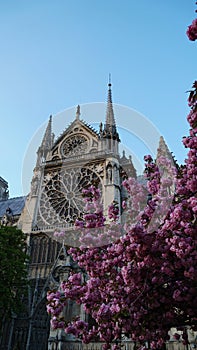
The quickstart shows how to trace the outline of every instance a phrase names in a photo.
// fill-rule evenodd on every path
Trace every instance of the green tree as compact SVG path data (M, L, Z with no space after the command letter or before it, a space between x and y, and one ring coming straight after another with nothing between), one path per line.
M15 227L1 226L0 229L0 324L13 313L17 313L21 309L22 305L22 298L27 288L27 267L28 257L26 253L26 236L22 231Z

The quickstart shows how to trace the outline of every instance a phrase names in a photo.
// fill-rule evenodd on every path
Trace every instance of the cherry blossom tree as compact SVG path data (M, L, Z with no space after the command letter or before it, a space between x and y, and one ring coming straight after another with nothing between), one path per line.
M109 349L112 345L114 350L119 348L123 335L136 343L140 347L148 347L154 349L161 348L169 338L169 331L172 326L182 330L186 326L197 329L197 223L197 82L195 82L189 95L188 102L190 109L187 119L190 126L189 136L183 138L183 145L190 150L184 165L174 168L168 159L162 156L155 163L150 155L145 157L145 172L148 194L146 205L144 207L144 188L132 179L125 180L123 184L129 197L121 203L126 214L126 221L124 225L120 225L118 206L115 202L109 207L108 218L104 217L100 194L99 190L93 186L84 190L85 210L84 219L76 222L76 226L80 233L81 246L77 248L70 248L69 253L78 264L82 271L86 272L71 273L68 279L61 284L59 291L49 291L48 296L48 312L52 315L51 323L53 328L63 328L66 333L71 333L85 343L100 340L104 342L104 349ZM91 316L94 321L91 326L86 322L78 317L66 322L62 312L69 298L82 306L87 314ZM190 40L197 40L197 23L195 19L188 29L187 33ZM188 344L187 333L183 332L182 339L184 344ZM167 168L172 176L164 177ZM175 190L171 191L174 185L172 180L176 176ZM180 336L175 333L175 338Z

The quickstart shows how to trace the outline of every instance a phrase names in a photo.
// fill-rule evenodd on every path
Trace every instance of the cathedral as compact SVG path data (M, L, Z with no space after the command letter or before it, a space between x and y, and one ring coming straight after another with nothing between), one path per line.
M74 228L75 220L83 216L83 206L82 189L94 184L100 188L102 194L103 206L106 214L109 205L115 200L118 204L121 212L121 203L125 195L122 185L123 180L127 177L138 178L130 155L127 159L125 152L120 156L119 149L120 139L113 110L111 84L109 82L105 121L100 123L99 131L95 130L82 119L80 113L80 106L77 106L73 121L54 142L52 115L50 117L42 141L37 151L37 159L33 174L30 193L26 197L8 198L8 183L0 176L0 220L3 225L16 225L27 235L28 251L30 258L28 277L30 281L28 296L24 313L13 317L9 324L5 325L3 332L0 336L0 349L4 350L67 350L82 349L81 343L62 331L55 331L50 328L50 318L46 310L46 294L48 290L58 286L60 282L68 276L70 271L79 271L78 267L67 254L67 247L77 245ZM65 313L68 320L79 314L83 317L87 317L71 299ZM54 237L53 233L58 230L66 232L64 243ZM89 349L101 349L101 344L90 344L82 347ZM162 137L158 149L169 152ZM126 346L128 350L134 347L129 341Z

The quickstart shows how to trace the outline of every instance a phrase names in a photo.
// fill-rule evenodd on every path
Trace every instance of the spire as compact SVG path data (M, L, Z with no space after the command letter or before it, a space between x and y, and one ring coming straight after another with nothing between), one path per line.
M118 141L120 141L118 133L116 128L116 124L114 115L112 99L112 94L111 85L112 87L111 80L111 74L109 74L108 93L107 103L106 118L106 122L104 126L103 135L103 137L115 139Z
M112 100L112 96L111 85L112 87L111 80L111 75L109 75L108 92L107 106L106 117L106 125L110 126L111 127L116 127L115 122L113 107Z

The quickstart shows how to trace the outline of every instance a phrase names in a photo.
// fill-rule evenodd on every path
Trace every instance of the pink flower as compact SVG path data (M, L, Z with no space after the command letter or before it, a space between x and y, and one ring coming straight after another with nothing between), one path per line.
M122 208L125 209L127 208L127 204L125 200L123 200L122 203Z
M54 234L55 237L64 237L65 236L65 232L63 231L55 231Z
M180 334L176 333L174 333L173 336L175 340L179 340L180 338Z
M144 157L144 161L148 162L152 162L153 159L152 159L151 155L145 155Z
M186 32L189 39L189 40L194 41L197 39L197 19L194 19L191 25L189 26L188 27L187 32Z
M71 275L68 280L69 280L70 283L72 283L72 285L76 285L81 284L81 273L78 273Z
M110 219L117 220L119 215L119 209L118 204L115 200L108 208L108 215Z

